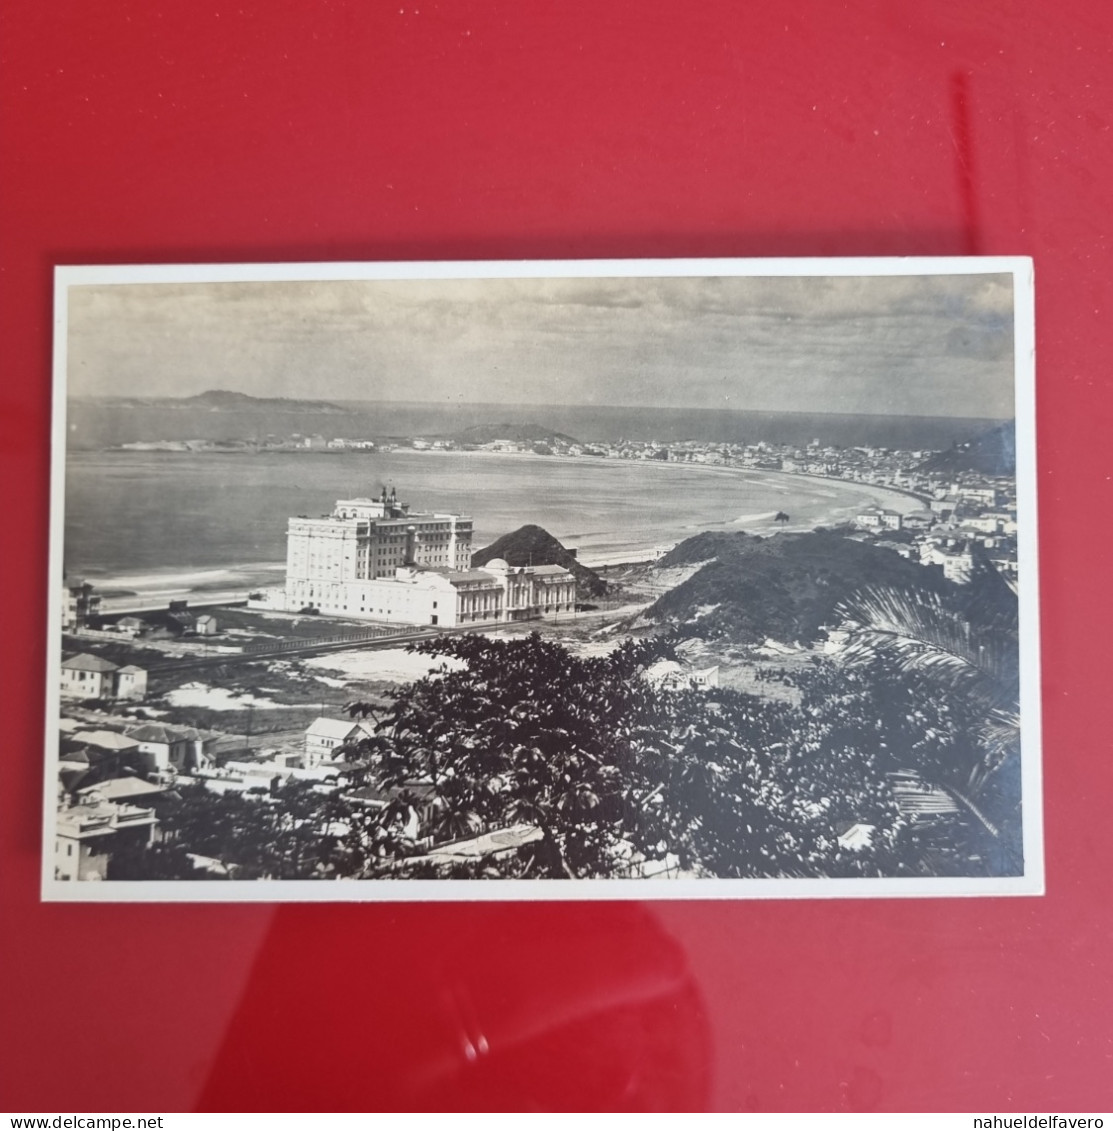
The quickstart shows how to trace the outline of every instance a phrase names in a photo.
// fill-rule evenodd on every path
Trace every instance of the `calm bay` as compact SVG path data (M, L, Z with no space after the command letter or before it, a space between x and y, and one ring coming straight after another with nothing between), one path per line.
M69 453L66 479L65 568L95 582L143 587L143 579L231 569L264 573L284 562L287 518L327 514L338 498L376 495L386 485L415 511L459 512L474 517L476 549L528 522L544 527L589 562L648 554L706 529L767 531L778 511L790 513L794 529L845 520L868 499L880 497L878 488L750 470L644 461L557 458L515 454L403 451L382 453L264 452L260 454L111 451Z

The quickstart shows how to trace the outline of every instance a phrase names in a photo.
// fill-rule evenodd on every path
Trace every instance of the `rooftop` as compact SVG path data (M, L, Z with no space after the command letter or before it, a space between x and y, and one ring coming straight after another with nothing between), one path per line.
M360 730L367 731L361 722L350 719L345 720L320 717L305 731L307 736L345 740L352 736L355 731Z
M112 662L91 654L79 654L61 663L64 670L87 671L107 673L117 671L119 666Z
M119 804L100 798L91 792L84 796L79 804L59 811L56 824L56 833L60 836L77 837L104 836L115 832L120 826L151 825L158 823L152 810L125 804Z
M199 732L192 728L178 728L167 726L163 724L146 724L128 730L127 734L129 738L137 742L171 743L189 740L194 740L200 737Z
M130 751L138 748L138 741L117 732L105 730L77 731L71 737L78 742L83 742L104 749L116 751Z
M494 577L490 571L483 569L469 569L471 570L448 571L446 575L452 584L460 584L477 582L494 583Z
M97 783L78 790L79 795L85 796L93 792L99 793L106 801L127 801L139 797L149 797L165 792L167 787L150 783L133 776L127 776Z

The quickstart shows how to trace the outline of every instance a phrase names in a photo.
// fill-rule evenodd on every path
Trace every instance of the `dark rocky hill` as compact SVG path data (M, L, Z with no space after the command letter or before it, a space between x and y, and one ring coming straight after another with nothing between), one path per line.
M707 562L686 581L660 597L644 614L648 620L685 629L690 635L748 643L769 638L784 642L813 643L819 636L820 627L834 622L836 605L865 586L925 586L936 591L954 588L939 572L905 559L894 551L850 539L837 532L819 532L787 533L765 538L743 534L704 533L679 545L659 562L662 567Z
M512 566L542 565L553 564L569 569L576 577L579 598L601 596L607 590L606 582L590 569L582 565L556 538L537 525L529 524L497 539L494 543L472 554L472 566L481 566L496 558L502 558Z
M975 472L993 476L1015 475L1015 424L1010 420L970 440L956 445L931 457L919 466L918 470L926 472L951 473Z
M709 562L717 558L736 556L765 541L762 537L739 532L705 531L681 542L660 558L657 563L658 568L669 568Z

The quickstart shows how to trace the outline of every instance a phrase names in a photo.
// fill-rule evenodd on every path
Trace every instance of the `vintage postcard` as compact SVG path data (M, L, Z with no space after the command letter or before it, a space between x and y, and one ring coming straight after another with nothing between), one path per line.
M43 890L46 900L292 900L781 898L1041 894L1042 888L1032 265L1023 258L58 267Z

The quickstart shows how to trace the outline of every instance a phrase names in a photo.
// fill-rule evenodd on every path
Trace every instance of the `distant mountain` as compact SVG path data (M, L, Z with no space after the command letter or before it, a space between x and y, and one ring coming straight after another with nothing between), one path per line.
M765 538L744 534L704 533L679 545L657 563L662 567L707 562L693 576L663 595L644 614L648 620L679 627L696 636L750 643L770 638L780 641L810 643L818 639L820 626L832 623L838 603L865 586L924 586L937 590L954 588L940 573L904 558L894 551L852 540L837 532L818 532L786 533Z
M479 445L501 440L521 444L549 444L556 442L571 444L579 443L573 437L554 431L536 423L531 422L520 424L502 423L482 424L472 426L452 435L452 439L457 443L463 445Z
M1015 450L1015 422L1009 421L981 434L970 441L956 444L928 459L916 469L924 472L945 473L975 472L993 476L1006 476L1015 474L1016 465Z
M344 409L330 402L279 397L256 397L228 390L208 390L194 396L174 399L174 404L183 407L206 407L218 411L264 410L269 411L327 413L344 413Z
M471 564L476 567L484 565L492 559L501 558L512 566L544 565L555 564L570 570L576 577L578 596L600 597L606 590L606 582L590 569L584 566L553 536L537 525L529 524L497 539L494 543L472 554Z
M187 397L138 397L132 396L87 398L86 403L95 404L99 402L115 408L152 408L176 410L187 409L217 412L236 411L259 411L289 413L341 414L347 411L331 402L279 397L256 397L228 390L208 390L202 393Z

